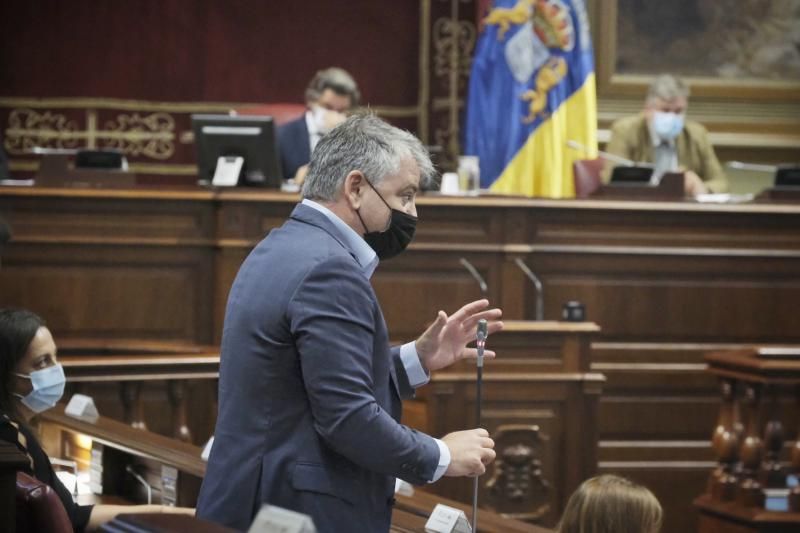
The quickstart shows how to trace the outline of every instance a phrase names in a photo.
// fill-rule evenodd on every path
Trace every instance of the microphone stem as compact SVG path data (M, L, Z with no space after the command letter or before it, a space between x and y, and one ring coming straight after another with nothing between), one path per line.
M476 392L475 407L476 405L476 428L479 428L481 424L481 411L482 389L483 359L484 359L485 339L478 339L477 346L477 369ZM473 497L472 520L472 529L473 533L477 533L477 509L479 482L478 484L479 475L473 479Z

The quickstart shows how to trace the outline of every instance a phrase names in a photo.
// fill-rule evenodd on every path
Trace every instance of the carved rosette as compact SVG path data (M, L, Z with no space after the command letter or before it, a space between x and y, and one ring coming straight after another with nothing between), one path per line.
M106 122L104 130L97 136L104 139L101 145L105 148L117 149L130 156L144 156L152 159L167 160L173 155L175 148L175 121L171 115L161 112L144 115L138 113L124 114L118 114L115 120Z
M82 135L75 120L70 120L66 115L48 110L36 110L25 108L12 109L8 117L8 126L5 133L4 147L9 154L14 155L29 154L34 147L68 149L80 147Z
M102 129L97 127L97 111L92 109L84 109L85 120L79 126L79 120L71 118L66 114L47 109L36 110L27 108L17 108L10 111L8 118L8 126L5 132L4 146L8 153L14 155L30 154L34 148L72 149L98 146L102 148L118 149L129 156L163 160L169 159L175 152L176 125L173 116L165 112L117 114L115 119L107 121Z

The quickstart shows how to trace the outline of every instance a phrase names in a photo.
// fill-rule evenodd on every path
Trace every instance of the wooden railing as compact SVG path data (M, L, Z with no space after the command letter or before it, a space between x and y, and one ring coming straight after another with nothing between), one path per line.
M169 418L170 430L169 435L185 442L204 442L211 434L195 435L190 428L187 395L189 384L192 380L200 380L208 382L211 393L215 394L219 368L219 349L212 346L134 341L117 342L78 340L61 342L59 360L63 364L71 392L81 392L91 394L101 384L115 384L122 409L122 420L135 428L148 429L147 418ZM168 409L154 409L145 415L143 387L156 382L163 388L162 394L167 398ZM213 421L216 416L216 402L212 401L198 407L206 411L205 416ZM110 408L110 399L105 400L100 396L98 401Z
M713 432L711 444L717 456L718 464L709 477L707 493L695 500L695 504L700 510L700 531L734 531L738 524L747 524L749 531L800 531L800 486L787 484L787 475L800 473L800 424L795 410L785 408L800 401L800 347L763 347L711 353L705 357L710 372L720 379L721 399L719 418ZM795 437L787 442L787 434Z

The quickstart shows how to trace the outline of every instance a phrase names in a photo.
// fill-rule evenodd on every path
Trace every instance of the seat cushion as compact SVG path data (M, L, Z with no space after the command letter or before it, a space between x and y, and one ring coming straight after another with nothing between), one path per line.
M17 533L26 532L45 531L55 533L71 533L73 528L68 516L57 494L50 486L27 474L18 471L16 481L16 529Z

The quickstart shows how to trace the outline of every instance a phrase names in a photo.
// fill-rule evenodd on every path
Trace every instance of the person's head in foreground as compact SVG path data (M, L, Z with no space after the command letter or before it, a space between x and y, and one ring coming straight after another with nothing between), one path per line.
M372 114L362 113L350 117L321 140L312 155L308 173L302 189L302 197L324 204L356 232L361 234L381 259L388 259L403 251L413 237L416 225L416 195L420 188L435 177L435 170L427 152L419 140L410 133L390 125Z
M56 347L50 332L41 318L32 312L21 309L0 309L0 414L4 414L13 419L29 419L34 415L54 406L63 394L65 382L63 369L56 359Z
M556 531L560 533L659 533L662 521L662 508L658 501L650 490L627 479L613 475L601 475L587 480L571 495Z

